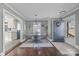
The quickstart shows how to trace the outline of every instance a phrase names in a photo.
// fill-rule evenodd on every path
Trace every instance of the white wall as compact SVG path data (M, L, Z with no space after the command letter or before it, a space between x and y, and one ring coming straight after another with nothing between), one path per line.
M51 34L52 32L51 33L52 29L51 23L52 25L52 23L50 19L48 21L48 37L51 38Z
M20 38L21 36L20 42L21 42L25 41L24 34L24 21L21 20L20 24L21 22L21 33Z
M6 9L7 10L14 15L18 17L22 20L23 18L14 11L7 6L2 3L0 3L0 55L3 54L5 54L5 45L4 34L2 33L4 33L3 29L4 31L3 26L3 9Z
M48 32L47 31L46 27L48 26L48 22L47 21L43 21L41 22L41 25L44 25L44 26L41 26L41 33L42 35L47 35ZM46 26L46 27L45 27Z
M79 9L76 13L76 36L75 47L79 49Z
M33 30L33 22L31 21L26 21L26 25L25 23L26 27L26 35L28 35L32 34Z
M3 12L2 8L2 4L0 4L0 56L2 54L3 50L3 16L2 12Z

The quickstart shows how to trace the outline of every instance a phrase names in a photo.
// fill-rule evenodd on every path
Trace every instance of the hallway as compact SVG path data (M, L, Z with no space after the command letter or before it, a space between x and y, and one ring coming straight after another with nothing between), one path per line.
M0 55L3 56L3 55L6 56L79 56L79 3L54 3L56 4L52 3L44 3L46 4L42 3L3 3L1 4L0 5L1 6L0 11L1 12L0 15L1 15L0 18L0 25L1 23L0 28Z

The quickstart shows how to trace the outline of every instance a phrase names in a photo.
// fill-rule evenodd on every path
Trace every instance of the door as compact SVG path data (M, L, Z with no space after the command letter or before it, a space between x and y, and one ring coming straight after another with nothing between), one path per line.
M60 21L56 20L56 22L55 20L53 24L54 36L54 41L57 42L63 42L64 40L64 21L63 23L60 19Z

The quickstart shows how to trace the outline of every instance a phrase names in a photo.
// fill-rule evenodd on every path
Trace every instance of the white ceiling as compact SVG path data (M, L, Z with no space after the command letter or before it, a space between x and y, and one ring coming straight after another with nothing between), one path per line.
M71 10L77 6L78 5L79 5L78 3L10 3L9 5L12 7L22 15L23 15L25 19L34 19L35 18L35 14L37 14L37 18L44 18L53 17L54 18L59 17L59 12L63 11L64 10L67 12Z

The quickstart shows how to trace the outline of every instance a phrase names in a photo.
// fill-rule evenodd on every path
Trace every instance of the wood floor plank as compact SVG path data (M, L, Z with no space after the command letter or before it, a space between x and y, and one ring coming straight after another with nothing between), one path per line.
M13 56L11 55L16 56L56 56L59 52L54 48L56 47L48 47L40 48L36 48L28 47L30 48L26 47L25 48L23 47L24 48L19 47L15 49L8 54L8 56Z
M18 46L9 53L8 52L7 56L57 56L59 54L60 55L59 51L55 48L56 47L52 45L52 47L20 47ZM51 43L50 42L50 44L51 44Z

